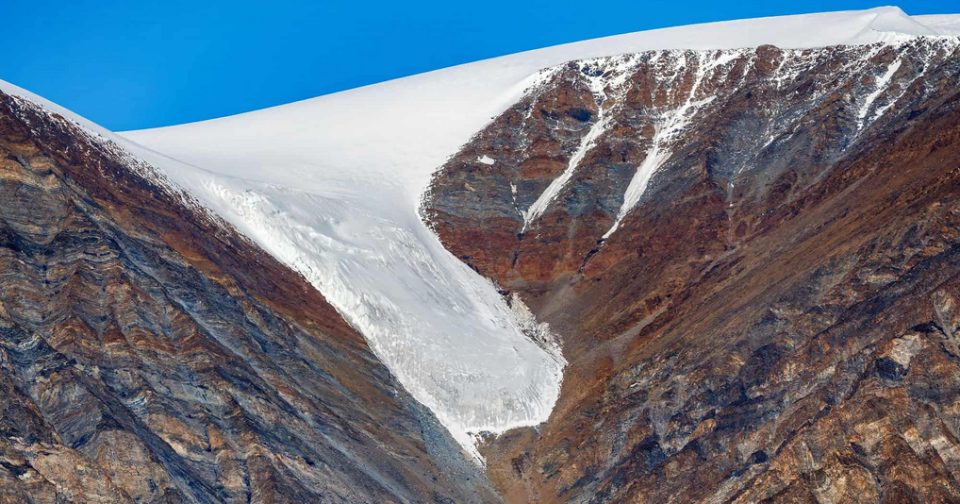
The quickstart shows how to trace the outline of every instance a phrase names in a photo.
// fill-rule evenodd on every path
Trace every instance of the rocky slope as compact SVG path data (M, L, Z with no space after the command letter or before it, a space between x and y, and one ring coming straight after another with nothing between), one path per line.
M954 17L911 17L893 6L874 9L733 21L647 31L552 47L458 66L263 110L191 124L124 133L125 138L184 163L170 167L162 160L157 164L175 182L291 268L302 273L363 336L404 387L432 411L469 451L478 432L500 433L513 427L537 425L547 419L559 395L564 363L552 345L534 345L526 336L531 325L518 304L509 307L488 281L465 266L440 243L418 214L420 201L434 173L475 134L525 96L525 89L552 75L539 71L576 60L665 49L728 50L767 44L797 49L842 45L855 46L960 32ZM643 152L626 156L618 176L626 179ZM596 239L578 235L570 243L578 248ZM574 112L585 123L592 123L587 109ZM625 188L606 204L616 205ZM582 132L571 131L568 140L574 142ZM552 170L531 165L529 170ZM662 71L676 71L664 63ZM534 197L521 190L520 198Z
M26 100L0 93L0 488L0 502L476 502L497 500L478 469L428 411L413 400L369 350L363 338L303 279L165 183L153 169L104 138Z
M920 37L867 45L788 50L767 46L738 50L654 51L573 62L546 71L541 83L472 139L435 177L423 210L447 247L467 263L525 300L536 315L560 332L568 365L559 402L546 425L493 439L483 448L491 477L509 502L946 502L960 499L960 360L956 338L958 326L960 199L960 41L955 37Z
M229 118L115 136L0 80L0 177L0 502L313 502L960 502L960 203L960 16L910 17L895 7L739 21L638 33L512 55Z

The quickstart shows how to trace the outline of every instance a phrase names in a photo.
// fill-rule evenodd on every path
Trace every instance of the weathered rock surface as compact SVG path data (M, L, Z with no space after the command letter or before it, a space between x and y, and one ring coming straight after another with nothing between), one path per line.
M569 63L546 71L541 84L479 134L439 172L424 204L425 214L450 250L528 305L562 335L568 366L560 399L549 421L537 429L518 429L484 444L487 475L471 464L433 417L404 392L355 331L304 280L169 187L150 169L112 144L20 99L0 94L0 502L487 502L880 502L960 502L960 40L918 37L882 44L789 51L771 47L716 51L657 51Z
M960 42L951 38L917 38L897 43L785 51L770 46L732 51L660 51L573 63L552 71L545 81L473 139L437 175L423 210L447 247L479 271L517 295L564 337L564 353L569 363L559 401L549 421L538 429L516 430L486 445L489 474L509 502L960 502L960 360L957 343L960 316Z
M0 502L474 502L498 500L485 479L431 414L404 392L355 331L303 279L158 180L152 172L113 145L28 102L0 93Z

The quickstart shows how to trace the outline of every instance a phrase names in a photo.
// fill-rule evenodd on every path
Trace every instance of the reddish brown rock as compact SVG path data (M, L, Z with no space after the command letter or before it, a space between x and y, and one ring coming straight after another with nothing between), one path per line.
M522 149L493 153L487 147L524 137L524 129L559 138L567 130L544 120L528 126L509 120L571 80L554 78L483 131L437 175L424 209L446 245L471 265L526 300L536 314L562 335L568 366L559 402L549 421L538 429L517 430L487 443L488 473L508 502L960 502L956 465L960 441L960 372L956 339L960 269L960 63L955 39L918 39L902 44L786 51L771 47L726 52L669 51L638 54L620 93L594 93L609 122L546 211L524 229L524 206L505 212L514 201L534 201L543 189L528 184L518 167L531 155ZM661 144L667 154L637 204L607 240L602 238L617 217L632 171L642 164L669 115L690 102L697 106L677 134ZM590 81L590 68L614 68L614 62L581 62L581 80ZM482 154L497 158L495 165L466 165ZM467 172L471 188L469 205L459 200ZM888 84L878 77L895 67ZM512 184L518 194L503 196Z
M498 500L479 471L427 410L414 401L321 295L296 274L156 178L151 169L133 160L117 147L28 102L0 93L0 432L0 502L481 502Z

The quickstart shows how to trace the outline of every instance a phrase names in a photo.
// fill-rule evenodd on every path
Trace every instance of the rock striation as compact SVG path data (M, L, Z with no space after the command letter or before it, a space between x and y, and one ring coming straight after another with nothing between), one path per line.
M498 500L481 473L433 416L405 392L359 336L306 281L165 183L151 168L105 139L26 100L0 92L0 502L489 502Z
M447 247L463 260L527 303L535 315L562 335L567 368L560 397L550 420L538 429L516 430L484 445L489 474L506 500L513 502L952 502L960 500L960 362L957 350L960 282L960 42L956 37L918 37L868 45L786 50L771 46L732 50L664 50L579 61L546 70L542 82L471 140L435 176L422 210Z
M960 502L960 45L953 15L913 19L895 8L739 22L657 31L516 55L212 122L114 136L16 91L0 94L0 502ZM481 438L482 468L470 457L474 434L538 422L551 410L564 362L562 389L547 422ZM496 117L452 156L448 155L492 113ZM426 224L449 250L495 286L448 255ZM777 39L794 50L760 44Z

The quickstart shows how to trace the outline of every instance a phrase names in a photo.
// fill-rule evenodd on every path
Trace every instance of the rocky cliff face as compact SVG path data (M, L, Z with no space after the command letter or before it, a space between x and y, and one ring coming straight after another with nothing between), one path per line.
M472 463L434 417L405 392L357 334L314 288L113 143L21 98L0 96L0 502L490 502L955 502L960 494L960 40L942 37L897 37L881 44L813 49L663 50L580 61L545 70L523 98L478 134L437 173L421 210L447 247L562 334L567 367L560 398L547 424L485 440L486 473Z
M157 179L153 171L112 144L24 100L0 93L0 435L0 502L473 502L498 500L480 473L431 415L404 392L355 331L303 279Z
M544 72L543 82L471 140L436 176L422 210L447 247L479 271L518 295L562 336L568 365L560 400L549 421L538 430L517 430L485 445L489 473L507 500L515 502L758 502L940 502L960 500L960 355L956 338L960 320L960 58L957 38L919 38L892 43L799 50L770 47L720 51L657 51L572 63Z

